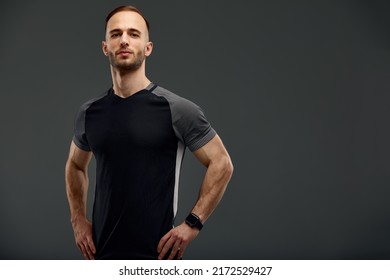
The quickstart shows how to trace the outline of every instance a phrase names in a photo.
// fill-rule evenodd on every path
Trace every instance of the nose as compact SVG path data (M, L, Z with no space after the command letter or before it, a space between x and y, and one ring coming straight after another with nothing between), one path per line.
M128 38L127 37L126 33L125 33L123 34L122 34L120 43L121 47L125 47L129 46Z

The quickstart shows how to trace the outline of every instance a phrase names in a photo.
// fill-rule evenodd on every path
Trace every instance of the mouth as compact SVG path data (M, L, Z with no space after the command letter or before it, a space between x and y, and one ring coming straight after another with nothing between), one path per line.
M118 55L129 55L133 53L132 51L128 50L121 50L115 53Z

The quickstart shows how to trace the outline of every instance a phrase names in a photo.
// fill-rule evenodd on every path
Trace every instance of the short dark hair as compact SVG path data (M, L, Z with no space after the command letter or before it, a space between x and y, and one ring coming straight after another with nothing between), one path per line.
M111 17L117 13L123 11L130 11L138 13L145 21L148 30L149 32L150 26L148 21L146 18L139 9L133 6L128 5L126 6L120 6L116 8L109 13L106 18L105 25L105 32L107 28L107 24Z

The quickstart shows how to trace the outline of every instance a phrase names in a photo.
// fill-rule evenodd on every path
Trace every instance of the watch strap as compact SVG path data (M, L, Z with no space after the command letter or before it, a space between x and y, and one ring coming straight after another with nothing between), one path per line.
M193 228L198 228L196 229L201 230L203 227L203 225L200 220L199 216L193 213L190 213L185 220L186 224Z

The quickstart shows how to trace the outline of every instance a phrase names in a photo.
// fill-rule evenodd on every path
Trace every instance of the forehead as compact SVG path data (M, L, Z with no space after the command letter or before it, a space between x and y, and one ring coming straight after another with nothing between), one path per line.
M137 29L143 33L147 33L147 26L145 21L142 16L135 12L131 11L121 11L113 15L107 23L107 32L114 29L120 29L124 30L134 28L132 29Z

